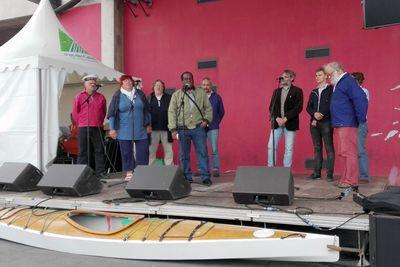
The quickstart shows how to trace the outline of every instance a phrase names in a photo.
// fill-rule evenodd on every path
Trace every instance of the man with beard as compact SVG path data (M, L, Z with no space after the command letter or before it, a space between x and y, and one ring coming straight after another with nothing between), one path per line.
M104 136L103 124L106 114L107 107L106 106L106 99L101 93L97 92L98 87L97 84L97 75L88 75L82 78L84 85L84 90L78 93L74 98L73 109L72 113L73 121L78 125L78 153L77 164L89 164L92 162L91 157L94 157L95 166L90 166L96 170L95 171L98 176L105 176L105 154L103 142ZM90 154L91 146L93 149L95 155Z
M296 75L292 70L284 70L279 80L281 86L274 91L269 108L272 127L268 144L268 166L271 167L276 165L276 151L279 141L283 134L285 134L285 150L283 162L284 167L291 167L292 162L294 141L296 131L299 130L299 115L303 107L303 94L302 89L293 85Z
M357 141L357 128L360 123L365 123L368 106L368 103L366 95L352 76L345 72L341 64L337 62L332 62L327 64L324 68L326 72L329 76L334 87L331 99L331 103L330 107L332 127L334 127L338 143L338 155L341 160L344 170L340 180L336 185L340 188L358 187L359 168L358 164Z
M213 115L213 119L209 126L209 130L207 133L207 138L211 146L212 152L211 156L212 160L213 168L213 173L212 171L214 177L218 177L221 175L219 174L220 164L218 150L219 127L225 113L224 108L223 102L221 96L212 90L212 84L210 78L207 77L203 78L201 86L206 93L210 101L212 109Z

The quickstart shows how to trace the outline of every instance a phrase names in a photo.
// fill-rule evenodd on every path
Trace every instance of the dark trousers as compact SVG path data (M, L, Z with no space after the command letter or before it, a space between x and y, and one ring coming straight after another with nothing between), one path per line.
M103 143L104 137L104 130L97 127L89 127L89 146L93 148L93 153L89 150L90 156L90 163L94 157L95 166L90 165L95 171L97 175L99 175L105 172L105 155ZM88 164L88 157L89 155L87 149L88 149L87 138L87 127L79 127L78 130L78 155L77 164Z
M123 171L130 171L134 170L137 165L148 165L149 161L149 143L147 137L146 139L133 141L131 140L118 140L120 147L122 162L122 167ZM133 153L134 149L133 145L135 145L135 157Z
M330 122L323 122L321 123L317 123L316 127L310 125L310 131L312 138L314 149L314 158L315 162L314 173L316 175L321 175L322 164L323 160L322 150L323 142L324 144L327 156L327 175L332 176L334 171L334 167L335 155L333 141L333 129Z

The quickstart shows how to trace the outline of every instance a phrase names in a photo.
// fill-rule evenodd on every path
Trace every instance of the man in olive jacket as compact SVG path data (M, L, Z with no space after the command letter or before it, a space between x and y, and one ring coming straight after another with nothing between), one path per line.
M206 94L203 89L194 87L193 73L185 72L181 74L181 80L183 84L183 88L175 92L172 96L168 112L168 127L171 132L174 139L179 139L180 153L180 160L186 179L192 183L192 173L190 167L190 148L192 139L194 145L199 164L201 178L204 185L211 186L208 155L206 143L206 128L212 120L212 111L210 102Z

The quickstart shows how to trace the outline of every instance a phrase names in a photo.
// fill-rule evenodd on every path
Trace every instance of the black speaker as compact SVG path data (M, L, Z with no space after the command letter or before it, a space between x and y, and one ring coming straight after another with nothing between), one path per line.
M261 203L273 205L282 205L287 206L292 204L294 195L293 177L290 168L255 166L242 166L237 168L233 192L234 201L241 204L248 204Z
M153 165L149 166L139 165L135 170L132 180L127 183L126 190L129 195L134 198L143 198L165 200L171 200L185 197L189 195L191 191L191 185L185 178L182 169L179 167L174 165L168 166L159 166Z
M5 162L0 168L0 189L7 191L16 191L20 192L27 191L38 190L37 185L43 175L41 171L34 166L28 163Z
M369 215L369 238L370 262L371 266L399 266L400 260L400 255L399 251L400 243L400 216L395 216L383 214L373 213Z
M396 0L363 0L364 28L375 28L394 25L400 24L400 1Z
M100 179L96 176L94 172L89 166L85 165L57 164L53 164L48 170L41 180L38 185L42 192L48 195L54 195L71 196L80 197L88 195L95 194L101 192L102 186Z

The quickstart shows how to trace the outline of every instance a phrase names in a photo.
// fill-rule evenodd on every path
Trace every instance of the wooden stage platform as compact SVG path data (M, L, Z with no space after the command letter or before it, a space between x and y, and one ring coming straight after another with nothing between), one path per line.
M356 214L362 212L362 208L353 202L351 194L340 200L332 200L343 191L325 180L307 180L304 175L295 175L294 179L295 185L295 198L292 206L278 206L289 212L277 211L272 211L258 205L244 205L235 203L232 196L234 173L226 173L217 178L213 178L213 184L210 188L203 185L198 180L193 183L191 196L173 201L146 201L134 202L125 191L123 184L113 185L121 181L117 172L108 180L100 194L78 198L55 196L51 199L40 191L25 192L21 193L0 191L0 206L35 205L42 207L65 209L77 209L98 210L118 212L150 214L168 216L201 218L208 219L236 220L244 222L257 222L275 224L302 226L308 226L292 212L298 207L305 207L312 210L313 214L303 215L311 224L330 228L338 226ZM365 195L370 195L383 190L387 179L374 177L370 183L359 185L359 192ZM344 224L340 229L363 231L369 231L368 215L361 215ZM122 201L107 202L106 200L121 199ZM307 199L309 198L322 198L320 199Z

